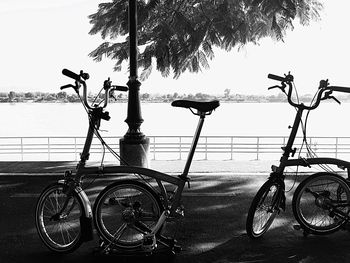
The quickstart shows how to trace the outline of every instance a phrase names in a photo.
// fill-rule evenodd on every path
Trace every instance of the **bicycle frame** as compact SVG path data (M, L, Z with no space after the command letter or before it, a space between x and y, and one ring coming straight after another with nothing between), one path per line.
M92 218L92 211L90 202L87 196L81 188L80 186L83 176L95 174L107 175L110 174L140 174L155 179L160 191L165 209L161 215L157 223L150 234L156 234L160 228L168 217L177 216L176 210L180 207L182 193L184 189L185 184L189 182L188 174L193 158L200 135L204 122L205 117L207 114L203 112L198 112L199 118L198 123L184 169L182 174L176 177L154 170L148 168L133 166L121 165L123 166L110 166L86 167L85 164L88 159L95 128L100 123L101 119L93 116L91 118L88 131L80 161L79 162L76 169L76 173L73 177L72 173L66 173L66 179L73 179L75 183L74 186L75 190L81 198L86 214L90 218ZM176 187L174 198L170 204L168 194L163 182L168 183Z
M295 159L289 159L290 155L293 157L296 151L296 148L293 149L293 146L297 133L299 127L301 122L304 109L303 107L299 107L295 118L289 138L285 147L283 147L284 152L280 160L280 163L278 167L274 166L272 168L273 173L277 173L278 175L282 176L285 168L292 166L301 166L308 167L312 165L323 164L327 164L336 165L340 168L347 169L348 175L350 177L350 162L335 158L317 158Z
M259 238L269 229L276 215L280 210L284 211L286 206L285 185L285 177L284 172L286 167L291 166L299 166L311 167L311 165L332 164L344 169L348 169L348 177L349 173L350 163L345 161L334 158L308 158L288 159L294 156L297 150L293 146L302 118L303 110L313 110L317 108L322 100L329 99L333 99L340 103L331 93L334 91L350 93L350 88L334 86L329 86L328 80L321 80L318 90L310 106L306 106L298 101L295 103L292 99L292 94L294 77L290 74L283 77L272 74L268 74L268 78L281 82L281 85L276 85L269 88L270 89L277 88L287 95L287 99L289 104L297 109L293 125L286 145L282 148L283 152L278 166L273 165L271 168L272 170L268 179L259 190L255 196L250 206L247 217L246 228L248 236L252 238ZM273 193L272 198L265 199L271 193ZM285 90L288 84L288 94ZM304 141L306 135L304 132Z
M298 109L295 117L294 121L286 146L282 147L283 153L278 166L272 165L272 171L269 178L272 180L277 180L282 187L283 191L281 198L283 202L277 201L282 209L285 210L285 200L284 191L285 187L284 178L285 178L284 173L285 168L295 166L311 167L311 165L321 165L319 164L335 165L344 170L347 169L347 175L350 179L350 162L335 158L309 158L289 159L291 155L293 157L296 152L296 148L293 149L293 145L301 122L302 122L302 114L305 109L312 110L318 107L321 100L322 91L317 96L316 102L314 105L309 107L302 104L298 104L294 103L291 99L291 94L292 88L290 82L289 85L290 85L288 95L287 95L289 104L290 104ZM349 92L349 90L345 88L341 87L326 87L330 90L335 91L345 92Z
M93 216L97 216L96 221L97 231L101 236L101 245L107 251L114 242L115 235L112 240L104 236L105 226L100 229L100 206L105 204L99 202L100 198L104 198L104 194L120 184L122 188L127 184L138 185L141 192L148 193L156 203L157 211L162 211L151 217L146 217L146 221L152 219L152 227L141 222L139 232L143 234L142 247L143 252L151 252L155 249L157 240L170 248L173 252L179 249L175 240L161 236L160 230L167 219L175 219L184 215L181 199L185 184L189 182L188 174L206 116L211 114L220 104L217 100L204 102L185 100L177 100L172 102L172 106L190 109L193 114L199 116L199 122L192 143L183 172L176 177L150 169L142 167L128 166L126 162L105 143L98 131L102 120L110 120L109 113L103 109L108 105L109 92L118 91L127 91L129 87L113 85L109 78L103 83L104 99L97 104L93 101L93 105L89 105L87 99L87 87L85 81L89 78L88 74L81 71L77 74L67 69L63 69L62 74L75 80L75 85L70 84L62 86L61 90L72 87L78 95L88 114L89 125L87 134L80 159L74 171L66 171L63 179L47 187L38 200L36 211L36 224L38 232L42 240L51 250L61 252L70 252L77 248L81 243L92 239L93 228L92 223ZM56 207L50 218L60 225L60 220L70 219L71 212L78 204L80 211L80 232L75 232L72 240L67 230L71 227L68 223L64 230L60 227L62 240L57 242L50 237L51 233L47 233L47 226L43 219L44 215L44 205L47 200L52 203L47 191L58 190L64 195L63 203L59 207L59 212ZM90 201L82 187L82 181L84 176L94 175L95 179L100 175L113 175L123 179L109 185L103 190L97 198L96 211L92 211ZM121 166L114 165L105 167L102 161L100 166L86 166L94 135L101 141L102 145L108 149L121 162ZM118 204L126 208L122 211L123 228L138 221L143 214L141 207L143 200L135 202L134 206L124 206L123 202ZM124 180L125 176L134 176L144 181L142 182ZM155 187L147 182L146 178L155 179ZM67 243L62 231L67 231L68 240L73 242ZM83 99L79 94L79 89L83 85ZM116 247L124 249L124 245L116 245ZM171 190L166 186L171 185ZM130 247L127 242L125 247ZM73 196L74 202L70 201ZM99 107L103 101L104 105Z

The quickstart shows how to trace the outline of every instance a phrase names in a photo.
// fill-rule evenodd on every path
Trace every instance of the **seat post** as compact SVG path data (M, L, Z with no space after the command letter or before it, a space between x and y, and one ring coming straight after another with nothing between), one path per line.
M193 139L192 142L191 148L189 153L187 159L184 170L181 176L183 178L187 178L188 173L191 165L192 161L197 145L200 135L203 126L204 120L206 115L205 112L198 112L198 114L200 117L195 134Z

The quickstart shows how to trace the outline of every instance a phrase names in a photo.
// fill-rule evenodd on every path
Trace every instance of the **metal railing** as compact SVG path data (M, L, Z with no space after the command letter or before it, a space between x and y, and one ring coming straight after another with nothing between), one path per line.
M228 160L239 159L251 159L278 158L282 152L281 147L286 144L288 137L282 136L202 136L199 140L195 157L197 159L211 160L212 159ZM0 161L9 160L19 160L23 161L28 160L79 160L79 155L83 148L85 137L51 136L45 137L0 137ZM148 136L150 139L149 157L154 160L165 159L178 159L182 160L186 158L192 143L192 136ZM340 158L350 158L350 137L308 137L308 143L314 152L320 156ZM91 159L100 160L104 151L99 141L95 137L91 147ZM120 137L104 137L105 141L119 154L119 141ZM298 149L302 146L302 138L297 136L294 146ZM114 157L106 150L105 153L105 159L110 159ZM306 156L305 146L301 154Z

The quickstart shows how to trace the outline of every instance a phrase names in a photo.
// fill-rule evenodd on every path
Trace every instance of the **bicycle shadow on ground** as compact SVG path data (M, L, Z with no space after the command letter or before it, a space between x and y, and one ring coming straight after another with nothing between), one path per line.
M173 257L162 254L156 254L151 257L125 257L112 255L101 259L113 262L113 258L130 262L189 262L193 263L200 262L278 262L344 262L350 255L347 251L347 245L350 240L348 233L343 231L327 236L312 236L304 237L302 232L294 230L293 226L296 222L291 211L291 201L294 190L287 193L287 207L285 212L281 212L268 232L260 240L252 240L245 234L245 220L252 199L259 188L267 177L250 177L232 178L228 180L222 180L208 181L204 178L193 176L193 188L184 193L183 201L186 215L184 219L180 220L175 237L183 247L183 251ZM294 177L286 180L287 189L298 184L294 185Z
M179 255L176 262L255 262L345 262L350 260L350 252L347 252L350 236L346 231L340 231L334 234L325 236L315 236L311 235L304 237L302 231L296 231L293 226L296 222L292 212L291 201L295 188L304 177L298 177L296 183L293 176L286 179L286 189L294 188L287 193L286 211L279 214L270 229L261 239L252 240L245 234L245 222L250 202L261 185L266 179L251 177L240 179L236 182L223 181L214 188L223 193L237 190L235 195L230 198L212 198L201 203L194 200L188 200L188 204L194 201L192 213L186 218L184 229L184 242L191 252L183 256ZM197 232L203 238L196 238ZM206 190L214 190L210 185ZM202 223L198 218L204 219Z
M9 247L13 244L18 246L0 258L2 262L76 262L129 262L188 262L193 263L200 262L207 263L216 262L220 263L229 262L349 262L350 255L347 251L350 238L347 232L340 231L332 235L326 236L309 236L304 239L302 232L293 230L294 220L290 204L293 191L287 193L287 209L278 216L271 228L261 240L250 240L245 233L245 221L249 206L256 192L266 180L268 176L231 176L227 177L200 175L192 175L192 187L184 192L183 203L185 207L185 218L179 221L175 237L184 250L174 257L166 253L156 253L149 257L141 256L107 255L92 252L98 245L97 237L92 241L84 244L76 251L71 254L61 256L51 253L43 246L38 237L34 225L33 215L36 199L27 199L10 200L4 208L18 206L20 210L7 210L17 218L27 217L23 223L13 222L8 222L8 225L17 230L16 234L3 240L0 244L2 248ZM87 191L92 201L104 185L111 182L114 178L104 178L97 185L93 184ZM286 180L288 190L293 184L293 178Z

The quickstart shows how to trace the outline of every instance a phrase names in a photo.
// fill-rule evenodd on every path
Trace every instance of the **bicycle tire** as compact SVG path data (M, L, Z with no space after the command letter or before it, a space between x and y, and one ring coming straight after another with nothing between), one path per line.
M338 175L325 172L321 172L312 175L300 183L293 196L292 205L294 216L300 225L302 229L308 233L319 235L323 235L330 234L336 231L348 220L337 216L337 211L342 213L348 216L350 212L350 189L345 179ZM336 204L345 204L342 210L338 208L334 209Z
M279 211L279 207L281 199L283 188L281 184L276 180L269 180L264 183L255 196L250 206L247 217L246 222L246 230L247 234L250 238L255 239L260 238L269 228L273 222L276 216ZM270 199L269 196L273 193Z
M72 192L68 200L66 191L68 186L63 183L56 182L46 187L40 195L36 205L35 216L35 220L36 228L40 238L47 247L52 251L59 253L69 253L77 249L82 244L82 233L80 223L80 219L85 216L85 213L82 202L76 192ZM68 201L66 208L62 211L65 201Z
M149 187L141 182L129 180L123 180L111 184L102 190L96 199L94 204L93 211L94 224L99 235L107 244L119 249L130 250L139 249L142 244L144 235L150 232L151 228L155 225L164 209L158 195Z

